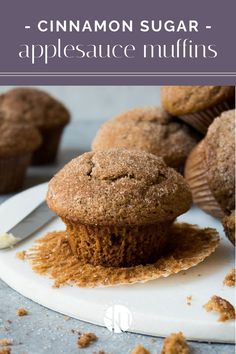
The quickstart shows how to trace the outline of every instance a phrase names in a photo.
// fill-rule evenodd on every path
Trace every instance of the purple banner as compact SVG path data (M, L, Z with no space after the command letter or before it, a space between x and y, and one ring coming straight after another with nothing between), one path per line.
M53 1L10 0L2 2L0 17L0 39L1 43L0 84L65 84L80 85L134 84L145 85L168 84L236 84L236 47L235 43L236 23L235 19L236 1L230 0L226 2L216 1L169 0L123 1L101 0Z

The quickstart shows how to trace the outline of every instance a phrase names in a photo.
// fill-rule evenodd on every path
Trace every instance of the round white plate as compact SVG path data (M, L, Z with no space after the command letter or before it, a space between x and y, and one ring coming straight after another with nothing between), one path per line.
M0 251L0 277L11 287L28 298L51 309L75 318L96 324L114 328L118 332L119 328L133 332L158 336L166 336L171 332L182 331L188 339L207 341L232 343L234 339L234 321L217 322L218 315L214 313L207 313L202 306L215 294L224 298L233 303L234 299L234 289L223 285L223 280L226 274L234 265L234 249L225 237L220 223L197 208L193 208L178 220L184 221L204 227L215 227L222 235L220 245L216 252L201 264L187 271L172 276L147 283L106 288L87 289L66 286L58 289L52 288L52 280L34 273L27 262L22 262L15 257L16 252L29 248L35 239L43 235L48 231L65 229L63 224L58 218L39 231L30 239L10 250ZM14 196L0 206L0 232L6 231L17 223L45 198L47 184L42 184ZM187 296L192 296L192 304L188 305L186 300Z

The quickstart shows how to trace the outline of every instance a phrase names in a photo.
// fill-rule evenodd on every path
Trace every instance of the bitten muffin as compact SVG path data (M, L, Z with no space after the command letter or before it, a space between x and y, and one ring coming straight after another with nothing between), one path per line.
M231 110L223 113L211 125L206 136L193 150L188 157L185 168L185 176L190 186L192 193L194 202L201 208L215 217L222 218L226 214L235 209L235 110Z
M36 129L30 125L13 123L10 124L2 118L3 114L0 114L0 184L0 193L9 193L15 191L22 186L26 170L30 163L33 151L38 148L41 142L41 138L40 135Z
M175 116L177 116L200 132L206 134L208 128L212 121L224 111L235 108L235 86L163 86L161 89L162 104L166 111Z
M162 157L167 165L182 170L186 159L189 153L199 140L199 136L188 126L172 117L168 114L158 107L148 107L130 110L106 122L99 130L92 144L92 150L104 150L112 148L120 148L133 149L145 151L153 154Z
M42 143L33 155L33 164L45 164L52 163L55 161L62 133L65 126L70 121L70 116L68 111L63 104L45 92L32 88L19 87L11 90L0 96L0 110L11 113L9 116L9 120L16 122L26 122L32 125L38 129L42 137Z
M226 235L233 245L235 246L235 210L232 210L230 214L223 217L222 222L224 229Z
M150 154L133 150L119 149L113 149L105 151L89 152L69 162L50 182L47 197L48 206L63 219L66 225L66 230L73 253L83 262L95 265L111 266L116 267L150 263L156 261L163 251L171 224L177 216L185 212L190 208L192 200L190 190L184 178L173 169L166 166L162 159Z

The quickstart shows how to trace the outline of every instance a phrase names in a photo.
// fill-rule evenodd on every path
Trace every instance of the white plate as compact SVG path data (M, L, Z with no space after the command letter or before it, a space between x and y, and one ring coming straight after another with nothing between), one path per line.
M171 332L182 331L188 339L207 341L232 343L234 339L234 320L222 323L217 321L218 315L214 313L207 313L202 307L212 295L216 294L234 303L234 289L222 285L226 274L234 265L234 249L225 237L219 222L196 208L192 208L189 212L182 216L179 220L197 224L202 227L215 227L220 233L222 237L220 245L216 252L205 261L189 270L172 276L143 284L105 288L87 289L71 287L64 287L57 289L52 288L52 281L47 278L41 277L33 272L27 262L22 262L15 257L16 252L30 247L35 239L49 231L63 229L64 225L58 218L42 229L32 238L10 250L0 252L0 277L11 287L28 298L51 309L72 317L99 325L104 325L104 318L108 326L119 318L121 328L126 330L128 326L126 314L118 305L124 305L130 312L129 331L158 336L166 336ZM44 199L48 184L42 184L12 197L0 206L0 224L1 232L7 230L12 227ZM186 297L192 295L192 306L187 305ZM113 308L113 315L107 308Z

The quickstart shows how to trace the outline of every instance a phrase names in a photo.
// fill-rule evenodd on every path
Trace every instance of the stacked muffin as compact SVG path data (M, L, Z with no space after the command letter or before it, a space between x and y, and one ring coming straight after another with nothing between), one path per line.
M8 169L1 173L0 190L1 193L5 193L12 192L21 187L26 169L30 163L35 164L47 164L55 161L62 133L65 126L70 121L70 116L68 111L64 105L46 93L40 90L31 88L14 88L5 93L0 96L0 117L1 131L4 130L4 137L1 141L1 161L5 163L9 158L9 153L14 162L17 157L17 165L21 172L16 174L15 163L3 165ZM19 159L22 153L28 153L31 152L27 159ZM14 183L5 176L15 175L15 179ZM27 149L22 147L27 145ZM6 181L3 183L3 178Z
M235 244L235 134L235 108L235 91L235 87L229 86L168 86L162 88L162 100L164 108L170 113L176 115L186 123L205 135L202 140L191 152L188 157L185 168L185 176L190 186L192 192L193 200L199 207L211 215L222 220L226 234L231 242Z
M92 143L92 151L100 151L115 148L122 148L150 153L162 158L167 165L182 173L185 168L185 176L190 186L194 202L205 211L216 217L221 219L230 215L235 208L234 196L235 192L235 173L234 169L235 163L235 146L234 142L235 116L235 93L234 86L166 86L161 88L162 108L156 107L148 107L130 110L104 123L99 130Z

